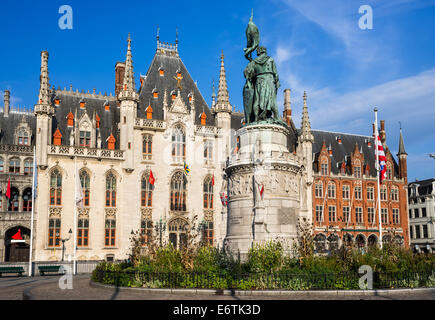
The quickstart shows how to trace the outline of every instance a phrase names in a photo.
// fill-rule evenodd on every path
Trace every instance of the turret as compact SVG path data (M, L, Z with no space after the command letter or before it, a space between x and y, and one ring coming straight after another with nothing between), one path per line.
M50 99L50 91L48 71L48 57L49 55L47 51L41 51L40 87L38 99L38 104L35 105L34 110L36 117L36 156L38 165L42 168L47 168L47 146L51 144L52 120L52 116L54 112L54 108L51 106Z
M4 93L4 117L8 117L9 113L10 105L10 92L9 90L5 90Z
M398 154L397 154L399 162L399 178L404 179L405 179L405 183L407 183L407 154L405 150L402 132L402 130L400 127L399 147Z
M131 49L131 44L130 33L127 40L127 50L125 66L125 71L123 81L123 85L118 97L120 104L120 149L125 151L125 156L124 169L130 172L134 170L133 155L133 133L134 119L137 113L137 106L139 99L138 93L135 91L135 87L133 65Z
M291 90L289 89L285 89L284 92L284 108L283 117L285 122L289 125L291 124L291 107L290 96Z

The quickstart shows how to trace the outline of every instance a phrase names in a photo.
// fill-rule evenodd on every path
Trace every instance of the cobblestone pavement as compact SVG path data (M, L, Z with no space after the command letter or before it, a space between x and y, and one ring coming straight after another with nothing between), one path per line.
M228 296L222 295L188 294L150 293L133 289L128 290L116 288L103 288L90 285L90 275L78 275L73 278L73 289L60 289L59 284L60 276L28 277L6 277L0 278L0 300L19 300L23 299L23 292L29 299L44 300L234 300L344 300L435 300L435 292L422 292L382 294L376 296L360 295L348 295L344 296L330 295L321 295L301 293L297 295L281 296L271 295L257 296Z

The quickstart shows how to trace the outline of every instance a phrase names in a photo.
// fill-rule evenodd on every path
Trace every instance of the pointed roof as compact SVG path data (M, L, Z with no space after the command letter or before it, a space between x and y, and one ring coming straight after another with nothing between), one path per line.
M40 82L40 88L39 93L38 104L47 105L50 103L50 89L48 71L48 57L49 55L47 51L42 51L41 54L41 61Z
M229 96L226 78L226 75L224 63L224 55L222 50L221 59L220 74L218 88L217 101L215 106L214 107L219 110L227 110L231 112L232 108L229 101Z
M124 78L123 87L122 89L128 91L135 91L135 86L133 69L133 65L131 49L131 42L130 33L128 34L127 45L127 50L125 66L125 74Z
M311 128L309 118L307 106L307 96L306 91L304 91L303 102L302 122L301 127L301 136L304 142L305 141L312 141L315 139L314 138L311 132Z
M402 129L400 129L399 146L399 150L397 155L399 156L400 155L407 155L406 151L405 150L403 138L402 131Z

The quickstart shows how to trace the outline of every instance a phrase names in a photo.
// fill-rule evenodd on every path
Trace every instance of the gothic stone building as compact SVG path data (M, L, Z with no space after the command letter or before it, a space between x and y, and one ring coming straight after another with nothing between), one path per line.
M62 239L70 239L65 242L65 254L73 254L72 229L77 233L77 259L82 260L123 259L127 257L132 231L141 231L145 246L150 233L178 247L186 240L186 230L193 226L200 228L204 240L214 245L223 245L227 230L227 208L219 199L220 193L227 191L224 171L228 160L239 152L239 143L236 132L243 124L243 114L234 111L229 101L223 53L221 57L220 76L217 97L213 94L211 107L208 106L179 56L177 44L162 43L157 37L157 50L146 75L140 77L140 88L136 91L131 48L131 41L129 36L125 62L117 62L115 68L115 96L68 89L49 87L48 52L41 52L40 90L34 113L19 112L10 107L9 91L5 91L4 106L0 116L0 177L1 181L0 224L0 261L24 261L28 259L30 224L33 150L35 146L38 171L35 205L33 260L60 260L62 256ZM309 204L320 251L332 244L341 244L345 238L365 245L377 239L378 229L372 210L376 191L376 177L372 137L312 130L303 152L313 155L314 184L308 181L310 188ZM384 197L382 207L386 217L385 229L396 228L405 245L409 243L406 201L406 153L399 151L399 166L386 147L384 131L383 141L388 157L389 179L381 193ZM290 92L289 88L285 92L284 121L299 135L291 117ZM19 228L27 243L18 245L9 241ZM77 207L75 197L79 183L82 189L82 205ZM304 100L304 128L310 129L305 95ZM11 199L4 197L9 177L12 185ZM189 166L190 173L184 174L184 164ZM341 221L343 214L351 217L345 222Z

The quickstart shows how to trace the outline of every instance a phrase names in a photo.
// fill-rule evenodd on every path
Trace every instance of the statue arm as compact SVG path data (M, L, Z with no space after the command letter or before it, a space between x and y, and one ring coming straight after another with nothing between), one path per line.
M274 61L273 59L272 61L272 68L275 80L276 91L277 90L280 86L279 78L275 62Z

